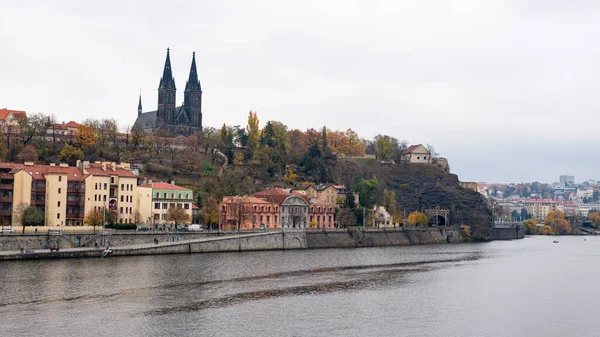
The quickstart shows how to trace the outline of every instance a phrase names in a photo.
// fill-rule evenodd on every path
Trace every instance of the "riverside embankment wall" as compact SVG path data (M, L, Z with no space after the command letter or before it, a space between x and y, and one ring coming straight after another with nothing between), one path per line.
M515 226L517 227L507 228L493 228L492 231L492 239L495 240L504 240L523 239L525 236L522 226Z
M104 248L96 249L96 242L101 246L110 244L112 256L133 255L143 255L248 251L273 250L365 247L403 245L454 243L462 241L457 228L428 228L424 227L404 230L338 231L280 231L274 232L229 234L217 233L128 233L84 235L78 234L65 234L53 237L45 234L21 235L16 234L0 236L0 257L6 260L81 257L101 256ZM47 251L48 246L57 246L61 248L57 251ZM12 254L1 254L11 250Z

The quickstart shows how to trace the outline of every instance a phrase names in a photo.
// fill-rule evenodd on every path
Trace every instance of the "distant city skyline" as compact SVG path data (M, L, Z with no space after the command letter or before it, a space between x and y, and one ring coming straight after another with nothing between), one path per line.
M176 101L183 102L183 85L189 71L190 54L195 51L199 76L203 91L203 126L245 125L249 109L257 111L261 124L275 119L295 129L327 126L337 130L353 129L366 139L382 133L417 144L433 144L440 155L449 159L451 171L464 181L507 182L556 182L561 174L575 175L577 181L596 179L600 158L592 155L600 142L595 126L598 120L600 81L598 59L600 48L594 41L600 32L600 2L519 1L439 1L360 3L307 1L302 3L274 1L201 3L120 1L116 2L55 1L49 2L8 1L0 3L2 15L0 37L3 74L0 84L0 107L55 115L61 121L81 121L87 118L115 118L122 125L132 125L137 115L138 96L141 90L143 107L155 107L157 90L167 47L171 48L173 74L179 86Z

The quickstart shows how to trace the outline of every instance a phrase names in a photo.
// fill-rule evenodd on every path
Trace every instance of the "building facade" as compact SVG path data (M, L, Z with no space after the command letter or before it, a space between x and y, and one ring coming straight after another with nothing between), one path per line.
M189 218L187 223L191 222L192 216L193 194L192 190L166 182L153 182L149 182L138 187L138 196L139 202L137 208L139 212L140 223L150 225L155 229L169 223L168 216L169 207L175 207L184 209Z
M416 145L412 145L402 152L401 159L402 162L411 163L430 163L432 158L430 153L425 146L420 144Z
M202 91L196 68L195 53L193 53L192 61L188 79L185 88L183 105L176 107L176 87L170 60L170 52L167 48L167 54L163 71L158 90L158 103L157 110L146 112L142 112L142 102L140 94L138 105L138 115L134 126L149 132L160 130L164 130L171 136L182 135L186 136L202 130Z

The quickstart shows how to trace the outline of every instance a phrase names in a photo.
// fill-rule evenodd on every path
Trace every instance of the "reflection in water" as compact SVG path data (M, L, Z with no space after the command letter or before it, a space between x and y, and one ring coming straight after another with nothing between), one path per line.
M0 263L0 336L28 336L51 335L78 336L84 331L113 336L216 335L342 336L361 335L423 335L524 336L533 335L560 336L562 324L554 324L548 329L534 327L532 322L546 321L554 316L553 308L560 306L570 310L561 314L561 319L576 319L599 301L600 296L581 291L595 287L592 281L599 276L588 266L598 260L596 247L600 242L600 238L588 238L584 245L575 238L562 238L560 245L548 244L546 238L539 237L516 241L473 244L369 248L157 256L123 258L12 262ZM555 290L573 282L575 277L581 286L563 296ZM571 334L586 335L597 325L580 323ZM552 302L548 302L548 291L552 291Z

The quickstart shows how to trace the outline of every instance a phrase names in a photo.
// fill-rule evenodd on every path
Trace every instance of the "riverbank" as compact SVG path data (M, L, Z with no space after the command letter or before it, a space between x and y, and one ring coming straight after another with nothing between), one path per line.
M228 234L216 232L198 233L174 232L160 233L113 233L113 231L102 231L96 234L48 234L6 235L0 236L0 260L44 259L142 255L185 254L216 252L233 252L271 250L338 248L373 247L380 246L435 244L457 243L463 241L458 229L453 227L418 227L399 230L372 230L368 231L356 230L312 231L295 230Z

